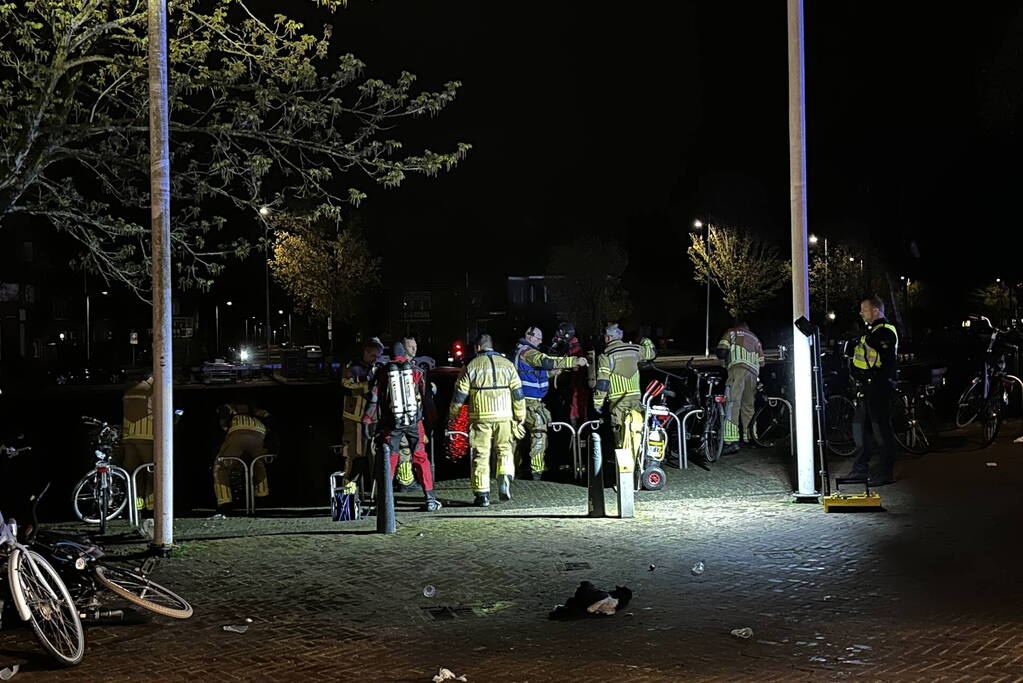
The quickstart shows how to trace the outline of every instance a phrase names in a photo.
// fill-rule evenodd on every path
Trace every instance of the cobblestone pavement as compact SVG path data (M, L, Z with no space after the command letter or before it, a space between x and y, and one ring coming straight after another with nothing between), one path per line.
M428 681L442 665L475 681L830 680L1023 680L1023 584L1018 580L1020 512L1017 505L1023 474L1023 447L1005 440L983 452L967 446L899 463L899 482L882 490L885 512L825 515L819 505L791 503L783 461L761 453L745 453L704 468L671 473L668 490L638 496L635 520L584 518L584 489L563 484L515 482L515 501L483 511L457 505L471 497L465 481L447 482L439 494L449 505L434 515L411 510L417 499L403 497L397 535L375 535L373 519L343 527L320 516L178 520L179 547L155 577L192 599L196 616L184 622L156 617L141 625L91 626L86 660L73 671L51 671L25 628L0 632L0 667L21 664L17 680L293 680ZM545 614L586 578L601 586L628 585L635 593L631 605L613 617L571 622L549 622ZM241 623L254 619L246 634L224 632L223 625ZM754 629L748 641L729 634L737 626ZM698 560L706 564L702 576L690 571Z

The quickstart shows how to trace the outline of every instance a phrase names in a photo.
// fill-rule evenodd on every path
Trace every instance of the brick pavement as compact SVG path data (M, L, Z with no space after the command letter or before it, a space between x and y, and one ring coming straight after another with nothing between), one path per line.
M186 539L156 577L194 601L195 617L183 623L156 617L144 625L91 627L87 659L73 671L48 671L24 628L0 632L0 667L21 662L20 680L327 680L428 681L440 665L468 675L470 681L522 681L823 680L841 678L876 680L1023 680L1023 584L1018 581L1020 512L1014 506L1023 477L1023 448L1004 441L986 451L959 449L899 463L900 482L883 490L886 513L824 515L818 506L789 502L782 461L760 454L744 454L705 471L672 472L668 491L639 496L636 520L583 519L583 489L560 484L517 482L514 503L482 511L453 505L470 497L465 481L447 482L440 495L452 504L437 515L403 511L398 534L386 537L370 534L374 520L342 527L320 518L179 520L178 536ZM582 578L609 587L617 583L631 586L636 596L624 613L600 620L549 622L545 612L569 595ZM248 618L255 620L246 634L225 633L221 627ZM728 633L740 625L754 628L754 638L742 642ZM698 560L706 563L706 573L694 577L689 568ZM433 598L422 594L426 585L436 586Z

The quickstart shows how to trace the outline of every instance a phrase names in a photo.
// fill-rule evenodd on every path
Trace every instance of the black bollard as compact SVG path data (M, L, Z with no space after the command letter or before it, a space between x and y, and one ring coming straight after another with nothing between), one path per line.
M588 517L595 518L606 517L606 513L604 493L604 474L602 468L601 436L595 431L590 438L590 449L588 471Z
M396 533L396 525L393 494L390 450L387 444L382 444L380 462L377 468L377 497L376 504L377 532L387 534Z

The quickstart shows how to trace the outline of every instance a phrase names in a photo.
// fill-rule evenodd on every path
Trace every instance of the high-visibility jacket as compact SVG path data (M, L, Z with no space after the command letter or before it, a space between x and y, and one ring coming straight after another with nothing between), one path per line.
M640 396L640 380L639 363L655 359L656 353L652 341L644 337L639 344L629 343L619 340L613 341L607 345L604 351L597 359L597 377L594 389L593 401L595 408L600 409L606 399L613 403L622 397L631 395Z
M548 392L551 370L575 368L575 359L570 357L558 357L545 354L523 339L519 343L516 350L515 363L517 372L522 383L522 391L526 398L539 400L544 398Z
M342 376L342 385L345 391L343 402L343 419L360 422L366 409L367 402L375 367L366 365L360 358L348 364Z
M265 436L267 428L265 421L269 414L266 410L258 409L250 414L247 406L242 406L244 410L240 411L235 405L226 405L229 422L227 430L228 435L234 432L244 430L257 432Z
M765 357L760 340L750 330L739 328L733 328L726 331L719 343L717 348L724 352L724 359L727 369L741 367L759 375L759 369L765 365Z
M468 401L469 407L469 418L471 422L490 423L524 420L526 415L524 398L521 381L514 365L500 354L494 351L483 351L464 367L456 382L449 414L452 418L457 415L462 405Z
M894 378L896 374L896 368L888 366L894 366L898 345L898 330L883 317L871 325L869 331L860 337L853 349L852 364L857 370L869 372L878 372ZM886 365L885 357L889 358Z
M122 440L152 441L154 437L153 407L152 403L153 391L153 381L145 380L128 389L123 396L122 402L123 406Z

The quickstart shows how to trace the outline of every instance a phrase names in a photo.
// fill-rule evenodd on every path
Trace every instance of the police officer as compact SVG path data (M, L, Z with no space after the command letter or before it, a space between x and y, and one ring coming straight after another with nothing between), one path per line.
M897 374L898 333L895 327L885 318L884 303L878 296L863 299L860 305L860 315L868 329L858 340L847 345L847 352L852 358L852 374L858 385L858 401L852 427L856 458L849 476L867 479L870 486L881 486L894 482L895 439L891 426L891 405ZM878 464L873 475L869 474L870 458L875 447L879 455Z
M127 389L122 398L123 416L121 441L122 449L122 466L130 474L141 465L154 463L153 378L151 372L146 378ZM139 510L153 510L154 505L153 486L153 477L142 472L138 479L137 499L133 502Z
M359 459L359 472L368 476L367 447L368 436L373 430L373 425L363 425L362 421L377 366L377 360L385 349L378 338L372 337L364 343L361 355L347 364L342 375L342 386L344 390L343 407L343 434L342 439L346 485L352 481L357 459Z
M522 424L526 416L525 403L521 384L515 365L494 350L491 335L481 334L476 345L476 356L463 369L456 382L449 412L449 424L457 417L463 404L469 403L469 440L474 453L471 469L471 478L475 497L474 504L479 507L489 507L490 481L490 460L492 451L496 453L500 500L510 500L510 483L514 476L514 442L517 431L520 438L525 435Z
M604 338L606 350L597 357L597 373L593 399L594 411L601 415L606 400L610 407L611 419L615 435L617 448L622 448L626 442L625 421L632 411L642 411L641 399L639 363L653 360L657 355L651 339L643 338L639 344L627 343L622 340L623 332L616 323L606 327Z
M587 360L583 357L558 357L545 354L539 348L543 341L543 334L540 328L532 326L525 331L524 337L519 340L515 356L515 366L521 382L526 408L525 427L529 444L530 467L532 480L540 480L545 470L545 457L548 439L547 431L551 421L551 415L544 402L548 391L550 378L560 370L587 366Z
M363 418L364 425L378 420L376 439L381 448L386 445L390 461L388 482L393 477L400 455L400 443L405 439L411 453L414 477L422 487L425 499L425 510L432 512L440 509L442 504L434 495L431 465L425 449L426 440L423 422L423 395L425 382L423 373L408 357L404 346L399 342L394 345L391 361L378 371Z
M270 414L266 411L248 403L224 404L218 410L222 429L226 432L226 437L217 455L213 469L214 486L218 512L224 514L229 510L233 499L230 481L230 470L236 463L232 462L222 463L218 459L230 457L241 458L250 460L266 453L265 444ZM253 484L255 497L264 497L269 494L267 474L264 460L259 460L253 468Z
M737 453L740 447L749 447L751 423L753 416L760 368L765 365L765 358L761 342L750 330L745 321L737 319L733 328L727 330L719 342L716 352L727 368L724 438L725 444L723 454ZM740 442L740 429L745 440Z

